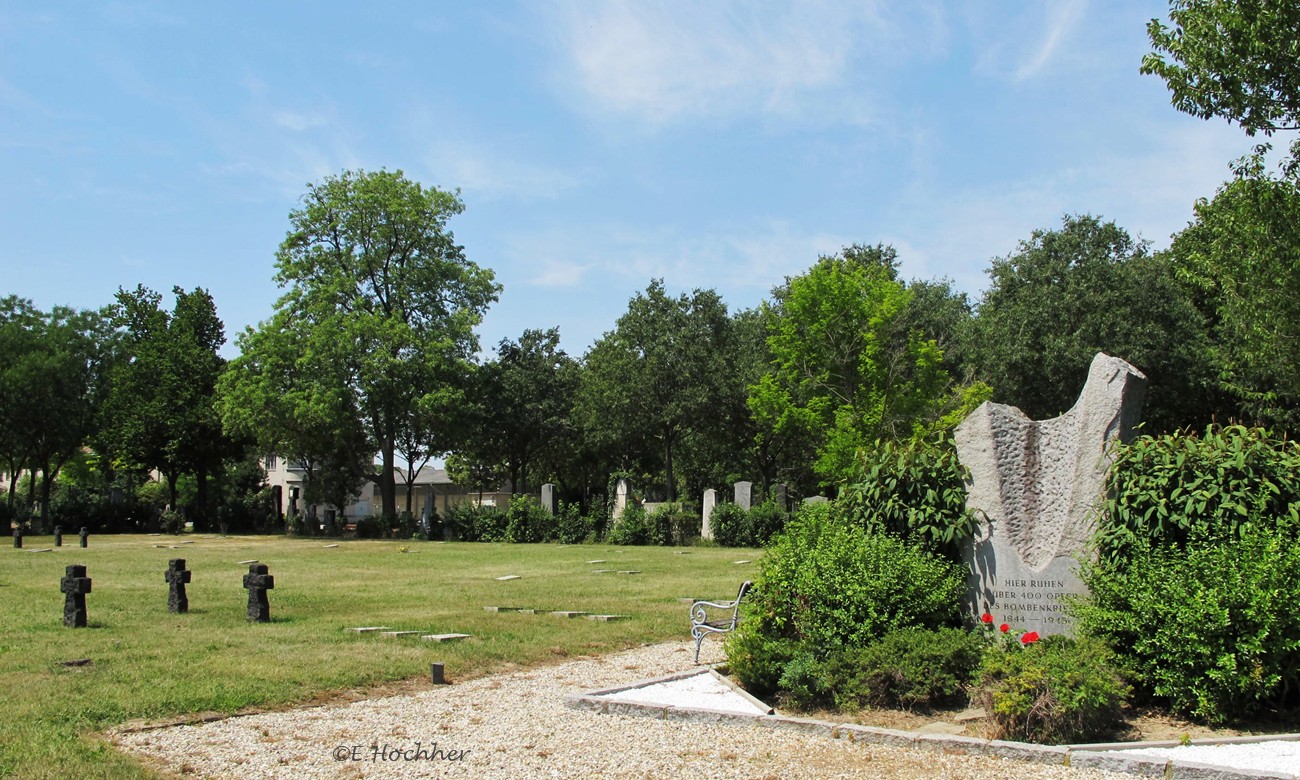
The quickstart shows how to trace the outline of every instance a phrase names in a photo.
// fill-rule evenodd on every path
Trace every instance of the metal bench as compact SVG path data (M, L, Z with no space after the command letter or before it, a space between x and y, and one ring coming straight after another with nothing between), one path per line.
M695 601L691 607L691 635L695 642L695 664L699 663L698 659L703 639L710 634L724 634L733 631L738 623L740 604L752 585L752 581L746 581L741 585L735 600L724 602ZM730 610L729 618L718 614ZM710 610L715 610L711 617Z

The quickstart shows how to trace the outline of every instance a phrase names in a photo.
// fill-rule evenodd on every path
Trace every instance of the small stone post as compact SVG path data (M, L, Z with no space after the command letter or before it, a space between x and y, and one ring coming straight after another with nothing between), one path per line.
M186 559L170 559L165 576L165 580L169 585L168 612L181 614L188 612L188 601L185 585L191 581L192 572L186 569Z
M63 542L62 526L57 526L57 524L54 528L54 545L57 547L61 547Z
M79 534L79 542L81 548L88 548L88 540L89 532L87 527L81 527Z
M271 623L271 604L266 597L266 592L275 587L275 578L268 574L269 570L265 563L249 563L248 568L248 573L244 575L244 587L248 589L248 621L255 623Z
M61 591L65 594L64 617L64 626L69 627L85 627L87 623L87 611L85 597L91 591L92 579L86 576L86 567L82 565L68 565L65 571L65 575L61 580Z
M702 502L702 519L701 534L702 538L711 540L715 537L711 525L711 515L717 503L717 491L711 488L704 491Z

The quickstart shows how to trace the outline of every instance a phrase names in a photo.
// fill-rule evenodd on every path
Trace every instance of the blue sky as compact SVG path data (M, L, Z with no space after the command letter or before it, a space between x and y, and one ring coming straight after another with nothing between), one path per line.
M494 270L505 290L480 329L485 348L530 328L560 327L565 349L578 355L614 323L632 295L660 276L672 292L714 287L733 309L755 306L780 282L848 243L893 243L905 277L947 277L976 297L991 259L1008 254L1035 229L1056 227L1064 213L1096 213L1161 247L1190 219L1195 198L1210 196L1252 140L1224 122L1196 120L1173 111L1163 82L1138 74L1147 21L1168 11L1160 0L1017 2L767 2L327 3L25 3L0 1L0 288L40 305L104 306L119 287L205 287L212 292L229 336L268 317L278 294L272 258L307 183L348 168L398 169L427 185L460 189L467 210L450 224L470 259Z

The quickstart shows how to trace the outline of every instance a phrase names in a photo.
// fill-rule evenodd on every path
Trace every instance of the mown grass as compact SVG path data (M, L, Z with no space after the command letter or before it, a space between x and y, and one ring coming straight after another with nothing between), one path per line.
M95 536L86 550L72 544L44 554L27 550L53 546L51 538L27 537L24 550L0 549L0 778L133 778L153 776L148 769L108 746L96 733L127 721L168 719L189 714L290 706L339 691L428 675L430 661L443 661L450 681L508 668L689 636L686 597L729 598L753 569L733 563L757 552L699 547L681 555L671 548L348 541L326 550L327 541L270 537ZM85 629L64 628L59 580L72 563L85 564L93 581ZM274 578L270 624L247 624L242 559L267 563ZM164 570L172 557L183 557L192 571L189 615L168 614ZM344 629L364 625L473 634L473 639L447 644L356 634ZM490 605L628 615L628 619L609 623L526 614L485 612ZM595 569L640 570L634 575L593 573ZM69 668L62 662L86 658L90 665ZM511 574L521 579L501 582L494 578Z

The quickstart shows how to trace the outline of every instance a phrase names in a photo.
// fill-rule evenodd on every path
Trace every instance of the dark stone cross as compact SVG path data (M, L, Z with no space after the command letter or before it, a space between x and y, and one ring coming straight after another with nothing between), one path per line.
M64 625L68 627L85 627L87 623L87 612L85 595L91 592L92 579L86 576L86 567L82 565L68 565L66 569L66 574L61 580L61 591L65 594L64 617Z
M186 569L186 561L182 559L170 559L167 571L165 573L165 581L169 583L168 611L174 613L188 613L188 600L185 585L191 581L192 572Z
M88 548L88 539L89 533L88 528L82 527L79 532L80 544L80 548Z
M247 620L254 622L270 622L267 591L274 588L274 577L268 573L268 566L264 564L250 564L248 574L244 575L243 582L243 587L249 590L247 612Z
M63 539L62 538L62 526L54 526L54 543L56 547L61 547Z
M21 528L15 528L13 531L13 547L16 549L21 549L23 545L22 538L23 534Z

